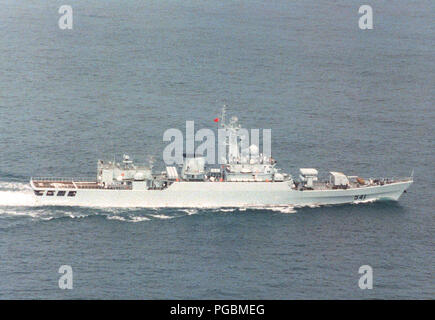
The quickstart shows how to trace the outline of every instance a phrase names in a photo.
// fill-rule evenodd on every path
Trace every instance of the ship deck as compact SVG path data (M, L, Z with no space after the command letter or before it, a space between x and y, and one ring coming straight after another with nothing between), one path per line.
M356 182L349 182L348 186L344 188L340 187L336 187L327 181L323 182L314 182L312 188L305 188L300 186L299 184L292 189L294 190L308 191L311 190L315 191L317 190L321 191L322 190L338 190L343 189L347 190L358 189L362 189L375 186L380 186L387 185L395 183L412 181L412 178L408 177L400 177L402 178L380 179L376 179L370 183L361 184Z
M92 180L92 178L32 178L30 182L33 189L65 189L69 190L74 189L107 189L128 190L132 190L132 184L103 185L99 184L96 180ZM369 187L386 185L399 182L406 182L413 179L408 178L398 178L394 179L388 179L384 181L375 180L375 182L368 184L362 184L351 182L347 188L347 190L356 189L363 189ZM315 182L312 188L305 188L297 184L291 189L295 190L307 191L312 190L327 190L340 189L333 187L330 183L326 182ZM236 181L231 183L237 183ZM268 183L267 181L262 183Z
M99 184L94 180L90 179L62 178L32 178L31 183L35 189L127 189L128 191L132 187L128 185L106 186L106 187Z

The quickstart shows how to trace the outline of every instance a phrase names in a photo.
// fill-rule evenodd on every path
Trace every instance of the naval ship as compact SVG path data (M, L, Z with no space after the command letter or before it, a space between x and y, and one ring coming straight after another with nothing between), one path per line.
M128 155L124 155L122 162L97 160L97 174L95 178L52 178L31 177L30 182L36 203L42 205L123 207L176 207L181 208L216 207L270 207L327 205L369 202L379 200L397 200L413 182L413 176L402 178L365 178L347 175L341 172L331 171L328 179L320 180L316 168L300 168L298 179L294 179L291 174L282 172L277 166L277 162L272 157L256 152L247 160L241 159L240 132L240 126L236 117L232 117L228 123L221 123L227 137L225 142L229 151L224 163L214 167L207 164L204 157L183 154L183 164L178 166L167 166L165 171L156 172L149 166L135 165ZM250 150L257 151L258 147L251 144Z

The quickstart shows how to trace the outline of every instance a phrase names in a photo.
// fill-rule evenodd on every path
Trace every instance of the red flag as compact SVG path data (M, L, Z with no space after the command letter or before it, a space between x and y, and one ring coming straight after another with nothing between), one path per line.
M219 118L216 118L215 117L214 122L219 122Z

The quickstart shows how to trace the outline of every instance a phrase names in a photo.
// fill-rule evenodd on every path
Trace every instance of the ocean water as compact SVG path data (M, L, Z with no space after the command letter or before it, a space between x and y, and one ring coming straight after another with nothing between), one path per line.
M374 30L361 31L358 27L358 1L205 1L73 1L73 30L58 29L58 9L64 1L4 2L0 7L0 299L179 299L410 299L434 298L435 175L434 94L435 75L433 1L377 1L373 4ZM169 128L185 129L185 120L194 120L197 128L212 127L223 103L248 128L272 128L272 154L281 168L296 175L299 167L315 167L324 174L333 169L363 176L406 176L414 169L414 183L400 201L310 208L230 209L127 209L33 206L28 181L30 176L94 176L97 159L127 153L139 163L154 157L157 169L162 158L164 131ZM373 290L360 290L358 268L364 264L373 267ZM73 270L73 290L61 290L58 286L60 265L70 265Z

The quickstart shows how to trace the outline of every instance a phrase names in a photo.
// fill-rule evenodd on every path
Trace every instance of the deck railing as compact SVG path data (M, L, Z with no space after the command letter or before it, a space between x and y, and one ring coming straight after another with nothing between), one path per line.
M98 184L95 178L85 177L72 178L70 177L31 177L31 183L35 182L40 183L46 183L49 185L42 186L38 186L38 188L64 188L68 187L64 185L57 186L53 186L50 184L61 183L65 183L72 184L75 189L98 189L121 190L131 190L133 186L129 185L113 185L103 186Z
M52 182L96 182L96 178L94 177L31 177L31 181Z
M133 188L130 186L112 186L110 185L106 187L100 186L77 186L77 189L95 189L112 190L130 190Z

